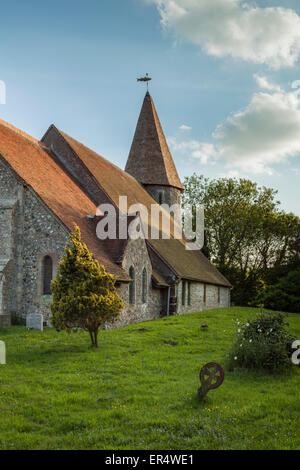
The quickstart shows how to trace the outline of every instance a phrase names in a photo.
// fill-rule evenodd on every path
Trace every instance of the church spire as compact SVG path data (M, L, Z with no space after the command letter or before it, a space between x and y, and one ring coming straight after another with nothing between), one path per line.
M180 199L180 194L183 190L182 186L160 122L152 99L148 90L144 99L133 141L125 170L141 183L159 203L162 200L158 194L159 191L165 193L164 202L179 202L175 199ZM171 192L175 197L169 197Z

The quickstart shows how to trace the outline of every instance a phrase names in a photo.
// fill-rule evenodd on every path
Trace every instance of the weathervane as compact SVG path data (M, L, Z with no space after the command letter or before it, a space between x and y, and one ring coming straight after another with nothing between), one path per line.
M140 82L146 82L147 84L147 91L148 89L149 80L150 81L153 79L149 77L148 73L146 73L145 77L137 78L137 81Z

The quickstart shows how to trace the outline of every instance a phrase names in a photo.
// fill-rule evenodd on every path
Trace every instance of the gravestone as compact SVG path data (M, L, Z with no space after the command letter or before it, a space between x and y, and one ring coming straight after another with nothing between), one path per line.
M26 317L26 328L30 329L34 329L38 330L43 331L43 315L41 314L28 314Z
M6 364L6 350L5 343L2 341L0 341L0 364Z
M218 363L212 362L207 364L200 370L200 378L201 386L198 391L198 396L201 401L207 395L208 391L218 388L222 384L224 380L224 371L222 367Z

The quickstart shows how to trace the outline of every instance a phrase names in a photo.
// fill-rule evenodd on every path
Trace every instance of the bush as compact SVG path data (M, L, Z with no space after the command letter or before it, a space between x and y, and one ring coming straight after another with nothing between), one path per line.
M75 227L75 232L71 234L70 240L65 249L65 253L60 262L58 268L58 273L55 280L51 282L52 295L53 293L51 308L52 315L51 320L52 325L58 330L65 330L70 331L75 328L81 328L89 332L91 341L93 347L98 347L98 337L99 329L104 327L107 321L113 323L119 315L124 305L122 300L117 293L115 285L116 278L112 275L106 272L105 268L95 260L85 244L81 242L81 236L79 227Z
M273 372L282 372L288 369L292 366L291 357L293 352L292 343L296 340L288 332L286 328L285 315L279 314L262 313L253 319L244 324L237 322L237 340L229 354L229 367L232 371L236 367L240 367L250 369L256 369L267 370Z

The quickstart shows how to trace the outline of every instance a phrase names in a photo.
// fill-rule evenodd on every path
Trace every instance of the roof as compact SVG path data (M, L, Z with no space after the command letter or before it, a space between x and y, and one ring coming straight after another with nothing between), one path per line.
M159 287L169 287L169 285L161 275L155 268L153 268L152 273L152 277L156 286Z
M204 283L228 287L232 287L229 282L205 256L200 250L190 250L185 247L181 240L174 239L168 240L159 239L161 240L151 240L151 244L158 253L163 254L164 259L174 270L181 278L196 281L201 281Z
M97 259L113 274L124 280L128 280L128 276L111 258L105 244L97 238L94 227L87 218L87 214L96 214L97 207L53 159L48 152L45 146L36 139L10 125L4 121L0 120L0 154L19 177L36 192L43 201L62 222L69 231L73 231L75 222L80 227L83 240Z
M133 177L70 136L63 132L59 131L71 148L82 161L117 207L121 209L119 203L119 197L126 195L128 200L128 206L135 204L143 204L147 209L149 214L151 214L151 204L158 204L141 185ZM222 286L231 287L231 284L227 280L210 262L200 251L194 251L186 249L186 244L184 240L170 239L172 240L157 239L159 240L148 239L149 243L180 277L187 279L205 282ZM141 213L141 219L143 219L143 214ZM150 224L149 218L147 221Z
M131 148L125 170L134 177L141 183L145 185L158 185L171 186L179 189L183 191L183 187L181 183L172 157L153 101L148 91L143 103Z

